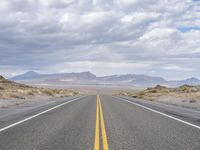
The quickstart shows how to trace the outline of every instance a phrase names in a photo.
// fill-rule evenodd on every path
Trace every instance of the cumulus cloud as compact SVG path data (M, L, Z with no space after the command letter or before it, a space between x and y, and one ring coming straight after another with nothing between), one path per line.
M190 76L200 77L198 67L200 52L200 17L199 10L200 2L191 0L127 0L45 0L1 0L0 3L0 19L0 73L10 76L29 70L37 70L41 72L54 72L91 71L99 75L118 73L144 73L144 74L165 76L167 78L174 78L174 73L179 76L184 78Z

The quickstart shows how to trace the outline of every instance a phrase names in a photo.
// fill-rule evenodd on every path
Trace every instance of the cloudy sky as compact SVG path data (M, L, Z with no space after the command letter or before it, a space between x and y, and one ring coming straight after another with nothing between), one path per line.
M123 74L127 73L144 74L164 77L168 79L180 79L193 76L200 78L200 0L0 0L0 74L9 77L31 70L35 70L42 73L65 72L73 72L90 71L98 76L114 74Z

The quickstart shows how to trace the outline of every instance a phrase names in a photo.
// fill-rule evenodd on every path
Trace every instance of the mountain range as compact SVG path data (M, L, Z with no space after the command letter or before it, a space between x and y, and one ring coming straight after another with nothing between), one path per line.
M161 77L156 77L144 75L129 74L123 75L115 75L99 77L89 72L71 73L65 73L45 74L41 74L34 71L30 71L23 74L15 76L16 77L11 78L11 80L35 83L50 84L62 84L91 85L106 85L123 86L144 87L151 87L157 85L171 86L173 87L187 84L188 85L200 85L200 80L194 77L183 80L167 80Z

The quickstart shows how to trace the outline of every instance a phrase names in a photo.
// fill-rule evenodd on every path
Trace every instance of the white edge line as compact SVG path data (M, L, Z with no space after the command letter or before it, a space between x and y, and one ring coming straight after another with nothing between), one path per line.
M32 119L41 115L48 112L58 108L62 106L72 102L75 101L79 100L80 99L84 97L79 97L71 100L58 105L46 110L39 113L35 115L31 116L27 118L17 122L7 126L0 129L0 132L4 131L8 129L18 125Z
M118 97L114 97L122 101L124 101L138 106L145 109L153 112L164 116L172 119L185 124L196 128L199 129L200 129L200 126L198 126L189 122L182 120L172 116L166 114L158 111L150 108L137 103Z

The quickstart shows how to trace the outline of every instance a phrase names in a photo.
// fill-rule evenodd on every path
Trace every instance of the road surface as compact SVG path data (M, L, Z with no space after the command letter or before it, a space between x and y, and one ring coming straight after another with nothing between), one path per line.
M185 110L180 111L180 114L167 106L156 106L153 104L139 102L134 99L122 98L102 95L98 96L94 95L95 96L83 96L64 100L64 101L29 111L23 112L16 116L6 117L11 119L6 119L0 116L0 150L97 150L101 149L106 150L108 149L113 150L200 150L200 127L198 116L199 112L198 111L194 117Z

